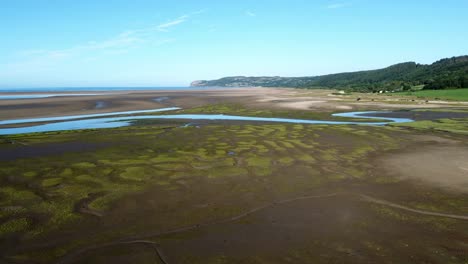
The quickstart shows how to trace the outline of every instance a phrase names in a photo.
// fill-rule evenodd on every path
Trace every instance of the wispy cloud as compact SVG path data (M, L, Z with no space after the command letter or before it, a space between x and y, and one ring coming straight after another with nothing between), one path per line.
M123 33L105 40L99 41L88 41L87 43L81 44L68 48L53 50L41 49L43 50L26 50L19 53L23 62L27 64L32 61L36 63L41 61L45 61L49 64L70 58L95 52L120 52L120 53L136 46L140 43L145 42L145 39L134 33L124 32Z
M183 23L187 21L186 20L190 17L187 15L185 15L173 20L156 26L157 30L167 32L169 28L170 28Z
M215 25L210 25L208 28L208 32L216 32L217 30L217 26Z
M243 13L246 13L244 14L251 17L255 17L256 15L257 14L249 10L247 10Z
M206 9L200 9L200 10L192 12L192 13L189 14L193 16L195 15L199 15L206 12L208 10Z
M336 9L343 8L349 6L349 4L345 3L335 3L333 4L327 5L326 8L329 9Z
M25 50L18 52L20 61L11 65L28 65L32 64L36 65L41 63L49 65L74 57L81 57L85 59L91 57L96 61L96 55L101 54L123 54L127 53L132 49L136 48L144 44L157 46L176 41L172 38L163 37L160 33L167 33L177 26L189 20L192 16L200 14L205 10L201 10L189 14L183 15L172 20L137 29L127 30L120 33L112 37L98 41L90 41L67 48L51 50L45 49L39 49Z

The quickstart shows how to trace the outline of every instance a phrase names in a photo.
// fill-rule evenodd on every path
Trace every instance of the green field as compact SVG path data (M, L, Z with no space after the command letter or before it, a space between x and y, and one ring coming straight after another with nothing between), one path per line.
M410 92L403 92L398 94L401 94L420 97L431 99L439 98L440 99L449 100L464 101L468 101L468 89L451 89L447 90L425 90Z

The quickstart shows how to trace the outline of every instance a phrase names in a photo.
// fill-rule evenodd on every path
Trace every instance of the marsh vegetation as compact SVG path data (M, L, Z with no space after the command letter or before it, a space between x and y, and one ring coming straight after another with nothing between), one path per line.
M48 263L99 263L103 261L144 263L154 261L162 253L166 262L174 263L235 263L241 261L256 263L268 263L348 261L351 256L357 262L420 261L466 263L467 213L468 200L465 192L423 179L404 176L383 166L389 161L398 162L401 154L422 144L436 150L449 141L458 156L466 154L465 120L419 121L410 125L380 127L289 124L270 124L250 122L201 122L191 126L181 126L180 122L143 120L133 126L100 130L67 131L18 135L5 138L1 151L0 228L2 255L6 261ZM300 111L260 110L222 104L182 110L182 113L216 113L307 118L330 114ZM17 148L28 155L8 158ZM457 167L445 168L447 174L464 167L459 163ZM444 124L444 129L434 129L428 122ZM428 128L433 138L424 136Z

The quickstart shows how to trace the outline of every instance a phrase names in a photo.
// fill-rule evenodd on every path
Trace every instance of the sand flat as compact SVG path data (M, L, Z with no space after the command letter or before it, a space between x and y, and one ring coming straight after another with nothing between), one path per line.
M441 145L437 146L428 146L408 151L387 155L378 161L382 167L390 174L394 176L417 180L429 184L447 189L468 193L468 147L461 145Z

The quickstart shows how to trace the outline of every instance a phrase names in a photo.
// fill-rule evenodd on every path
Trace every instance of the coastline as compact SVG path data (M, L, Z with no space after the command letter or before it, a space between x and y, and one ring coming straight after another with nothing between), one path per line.
M55 93L59 94L62 93L84 93L93 92L97 93L118 92L148 92L171 91L192 91L221 90L230 89L257 88L261 87L214 87L192 86L186 87L69 87L59 88L61 87L53 88L34 88L0 89L0 94L22 94Z
M335 95L332 90L315 90L283 88L249 87L229 88L222 87L210 89L160 90L138 90L112 91L93 93L89 91L73 92L73 96L64 96L71 93L65 91L54 93L58 95L49 97L9 100L0 100L0 120L27 118L35 118L57 116L58 112L60 116L92 114L138 110L144 110L169 107L180 107L186 109L214 104L223 104L242 105L249 108L260 109L276 109L302 111L325 112L329 113L359 111L374 111L402 109L410 109L468 107L466 102L427 101L414 97L377 95L356 93L351 95ZM27 93L32 95L46 95L51 93L39 92ZM15 95L12 93L0 92L0 95ZM25 95L26 93L14 93L20 95Z

